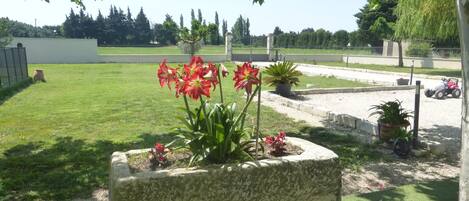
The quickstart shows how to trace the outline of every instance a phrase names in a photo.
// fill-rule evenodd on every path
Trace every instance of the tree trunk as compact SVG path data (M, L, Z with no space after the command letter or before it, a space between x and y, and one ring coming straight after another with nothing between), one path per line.
M404 66L403 59L403 55L402 42L400 39L398 42L397 40L398 46L398 55L399 53L398 58L399 56L398 61L398 65L399 67L403 67Z
M462 116L462 120L461 127L462 131L461 142L461 170L460 174L459 195L459 201L465 201L469 200L469 119L468 115L469 111L468 103L469 97L469 92L465 89L469 89L469 12L464 8L468 6L469 0L456 0L458 12L458 21L461 44L462 73L463 83L463 93Z

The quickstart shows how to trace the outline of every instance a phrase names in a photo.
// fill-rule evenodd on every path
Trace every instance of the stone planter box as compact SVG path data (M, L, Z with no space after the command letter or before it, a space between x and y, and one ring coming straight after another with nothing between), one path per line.
M144 152L149 150L135 150L127 152L116 152L112 154L110 180L110 201L143 201L148 200L157 201L161 200L182 201L218 201L222 200L231 201L288 201L307 200L336 201L341 200L341 172L338 157L334 152L305 140L294 138L287 138L287 141L302 148L304 152L300 155L288 156L277 159L271 159L205 168L185 168L170 170L131 173L127 161L127 156Z

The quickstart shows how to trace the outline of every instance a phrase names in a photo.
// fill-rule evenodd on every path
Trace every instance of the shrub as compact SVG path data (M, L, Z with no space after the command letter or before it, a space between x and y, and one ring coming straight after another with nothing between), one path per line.
M274 85L283 84L294 85L298 85L299 81L299 76L303 75L300 71L296 70L296 64L295 66L293 62L288 61L284 61L284 62L273 64L266 68L265 73L266 74L270 76L265 78L264 79L265 83L271 86Z
M428 57L428 56L431 52L432 48L431 44L423 42L414 42L416 43L411 43L406 52L407 57L408 56L415 57Z
M377 115L379 115L378 120L379 122L388 124L397 125L409 124L408 117L412 117L409 111L405 110L402 106L402 101L397 100L393 101L384 102L381 104L372 106L369 110L376 110L370 114L370 116Z

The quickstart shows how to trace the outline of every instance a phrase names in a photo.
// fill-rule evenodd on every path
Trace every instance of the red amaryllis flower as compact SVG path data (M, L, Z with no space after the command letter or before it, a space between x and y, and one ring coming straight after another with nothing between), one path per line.
M190 77L194 74L196 74L199 76L203 76L203 70L204 72L203 65L203 61L201 57L192 57L190 64L188 65L185 64L184 66L184 70L186 77Z
M157 153L164 153L165 151L165 145L158 143L154 145L154 147Z
M204 68L204 79L210 81L215 91L216 86L219 82L218 77L218 70L216 66L213 64L211 63L210 62L206 68Z
M205 96L210 97L210 89L211 85L210 81L207 80L201 77L197 74L194 74L190 77L186 77L184 78L183 93L191 98L195 100L199 99L201 95Z
M164 60L160 65L157 74L161 87L164 87L165 84L168 85L168 88L171 89L171 83L173 82L177 82L178 78L177 77L177 69L168 67L166 63L166 60Z
M245 62L242 66L238 66L236 72L235 70L235 75L233 79L235 82L235 87L238 91L240 89L245 89L248 94L251 94L252 90L252 85L256 83L256 85L260 83L260 80L258 78L259 69L253 68L250 63Z

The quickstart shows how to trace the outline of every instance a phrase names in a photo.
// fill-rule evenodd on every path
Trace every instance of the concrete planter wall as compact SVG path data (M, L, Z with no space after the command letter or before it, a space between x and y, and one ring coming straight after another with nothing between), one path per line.
M221 200L236 201L254 200L259 201L275 201L280 200L285 201L308 200L335 201L340 200L341 186L341 172L337 155L331 151L307 141L296 138L286 138L289 142L302 148L304 152L300 155L288 156L277 159L271 159L232 165L199 169L180 169L135 173L131 173L127 161L127 156L149 150L138 150L126 152L117 152L113 153L111 161L110 188L110 200L115 201L147 200L196 201L217 201Z

